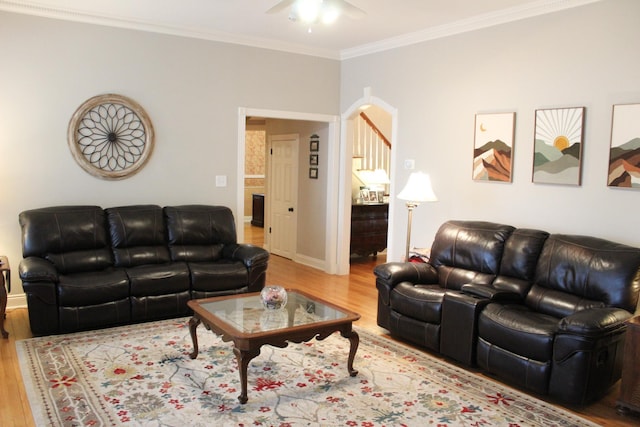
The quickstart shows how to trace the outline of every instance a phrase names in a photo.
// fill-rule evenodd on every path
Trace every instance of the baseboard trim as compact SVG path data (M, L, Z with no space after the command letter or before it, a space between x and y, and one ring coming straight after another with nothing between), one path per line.
M296 254L293 259L294 262L318 269L326 272L326 264L324 260L314 258L310 257L304 255Z
M7 307L7 309L22 308L27 308L27 305L26 294L22 293L23 294L12 295L8 296Z

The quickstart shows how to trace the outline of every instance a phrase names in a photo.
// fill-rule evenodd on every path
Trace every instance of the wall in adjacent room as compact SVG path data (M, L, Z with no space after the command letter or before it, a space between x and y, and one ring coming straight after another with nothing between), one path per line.
M520 227L538 228L554 232L595 235L640 247L640 191L607 187L612 104L640 103L640 58L638 54L640 2L633 0L606 0L572 9L343 61L341 85L341 103L343 111L360 98L364 87L372 87L372 94L398 109L397 150L393 188L395 194L404 186L410 171L403 169L403 159L415 159L416 169L430 173L439 202L420 205L414 212L412 239L414 247L429 247L439 225L449 219L474 219L501 222ZM582 178L581 186L533 184L532 179L534 124L535 109L586 106ZM475 113L516 112L515 146L512 183L480 182L472 180ZM394 208L396 221L392 226L396 260L402 255L406 233L406 207L396 201Z
M8 255L14 270L14 285L10 300L21 293L17 272L21 249L18 215L22 210L53 205L74 204L96 204L104 207L148 203L163 205L191 203L220 204L235 209L238 187L244 184L237 181L238 149L238 108L243 107L332 115L339 115L339 61L208 41L0 12L0 50L2 57L0 76L0 174L2 202L0 206L0 253ZM88 98L105 93L117 93L130 97L142 105L152 120L156 135L155 148L147 164L135 176L119 181L107 181L90 176L75 163L67 145L67 126L74 111ZM215 187L216 175L226 175L227 187ZM301 229L312 227L301 218Z
M299 224L297 236L297 253L294 259L299 262L323 269L326 251L326 241L327 220L326 213L327 197L328 149L327 145L328 135L328 124L320 122L270 119L267 122L267 139L273 135L295 134L299 135L298 165L298 189L297 220ZM309 178L310 158L310 139L311 135L319 136L318 166L318 179ZM304 227L300 226L300 222L305 223ZM270 241L267 235L266 240Z

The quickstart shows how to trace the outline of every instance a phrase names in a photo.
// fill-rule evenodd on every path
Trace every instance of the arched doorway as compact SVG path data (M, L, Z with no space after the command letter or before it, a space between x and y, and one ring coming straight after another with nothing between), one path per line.
M350 241L351 207L353 196L352 176L354 144L357 128L355 123L361 112L369 107L373 106L377 114L387 114L390 118L390 136L393 146L390 162L389 209L389 225L393 224L396 188L396 168L392 166L398 164L395 160L398 146L397 131L397 110L379 98L372 96L370 88L365 88L363 97L353 103L341 117L341 136L340 165L341 176L340 183L339 217L338 221L339 225L337 244L337 269L336 274L349 274ZM388 227L387 243L387 260L398 258L393 243L392 227Z

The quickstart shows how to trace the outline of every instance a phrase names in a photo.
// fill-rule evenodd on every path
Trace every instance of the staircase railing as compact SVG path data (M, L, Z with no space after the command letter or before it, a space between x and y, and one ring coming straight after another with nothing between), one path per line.
M373 170L378 169L384 169L389 176L390 168L391 143L365 113L361 112L355 120L353 152L353 158L360 161L359 169Z

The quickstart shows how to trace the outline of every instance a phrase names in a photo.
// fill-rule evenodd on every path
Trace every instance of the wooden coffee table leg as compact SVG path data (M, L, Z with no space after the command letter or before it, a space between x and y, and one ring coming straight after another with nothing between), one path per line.
M346 338L348 338L350 342L350 348L347 368L349 373L352 377L357 375L358 371L353 369L353 365L354 359L357 349L359 345L359 335L354 331L352 330L348 332L342 332L341 335Z
M248 384L247 371L249 362L254 358L260 354L260 349L247 351L239 350L235 346L233 350L237 360L239 370L241 386L241 393L238 399L241 404L245 404L248 400Z
M197 335L196 330L197 326L201 323L200 319L194 316L189 321L190 334L193 342L193 350L189 357L192 359L196 359L199 351L198 346Z

